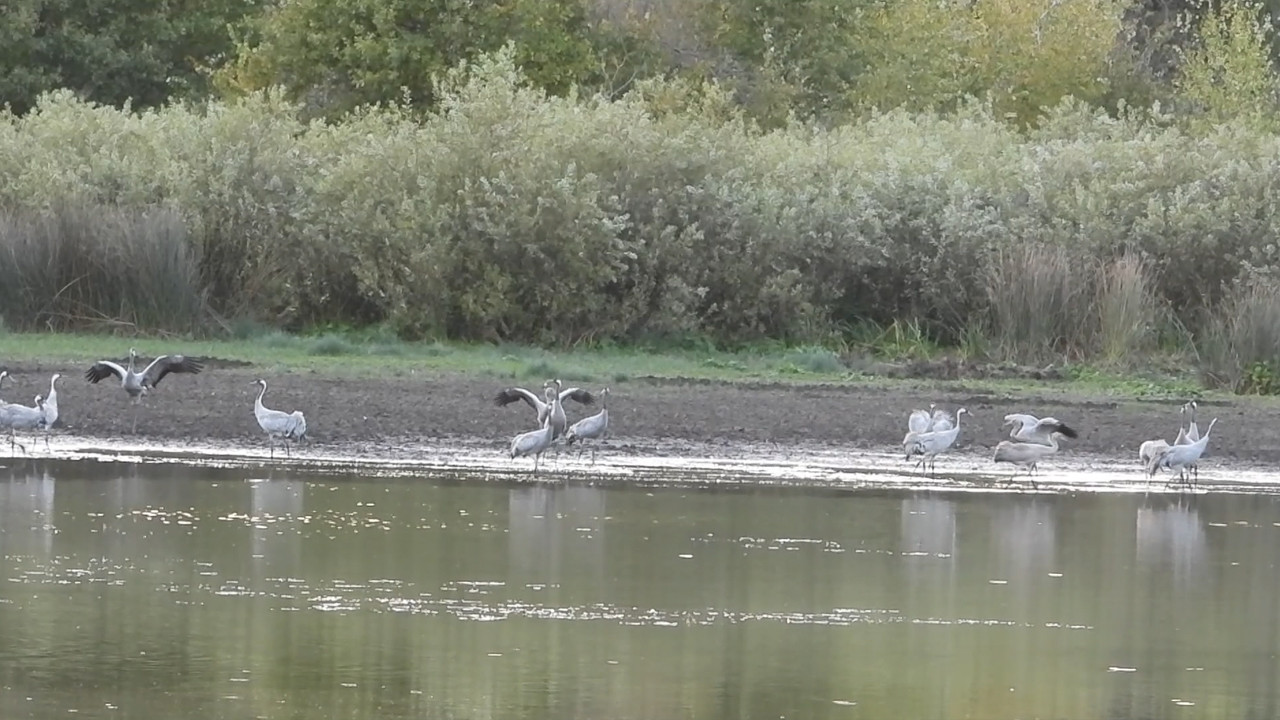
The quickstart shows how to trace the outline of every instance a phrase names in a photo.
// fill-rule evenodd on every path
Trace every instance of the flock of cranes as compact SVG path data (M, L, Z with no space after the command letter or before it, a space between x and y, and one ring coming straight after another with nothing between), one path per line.
M511 459L532 455L534 459L534 473L536 474L542 454L561 438L568 444L580 441L579 458L585 449L587 441L593 441L591 459L594 464L596 453L596 444L607 434L608 424L607 400L609 388L604 388L600 394L602 410L569 426L563 404L566 399L589 405L595 402L595 396L588 391L577 387L565 388L559 379L544 382L542 399L528 389L513 387L504 389L495 396L494 403L501 407L523 399L537 414L539 428L517 435L512 441L510 448Z
M1013 464L1015 478L1021 468L1033 477L1039 461L1059 452L1061 438L1076 439L1079 433L1054 417L1039 418L1025 413L1005 414L1003 427L1010 427L1010 439L998 443L993 454L993 462ZM1150 479L1160 470L1177 471L1179 479L1185 482L1198 482L1198 462L1206 449L1210 435L1217 419L1213 419L1202 436L1196 420L1197 403L1193 400L1183 405L1180 410L1182 416L1191 416L1186 427L1179 423L1179 431L1173 443L1160 439L1146 441L1139 447L1139 458ZM908 417L908 431L902 442L907 460L918 457L915 468L933 473L938 455L950 450L959 436L961 415L970 413L963 407L956 411L954 419L932 404L928 410L914 409Z
M137 350L131 347L127 364L123 366L111 360L98 360L85 373L85 380L94 384L113 376L119 381L121 387L133 403L131 431L136 433L138 408L143 398L171 373L198 374L203 368L203 364L196 360L182 355L163 355L156 358L139 371L137 367ZM47 447L49 432L57 421L58 413L56 385L61 375L56 373L51 377L48 395L37 395L33 406L6 402L0 398L0 430L8 430L12 453L19 447L26 453L26 448L16 440L16 431L40 431L44 433ZM283 446L287 455L291 455L290 443L304 440L306 435L306 422L302 411L287 413L266 408L262 401L267 388L266 380L258 379L252 384L260 386L254 405L255 416L260 427L269 438L272 458L277 442ZM8 375L8 371L0 371L0 391Z
M577 387L566 388L559 379L545 382L542 397L524 388L514 387L503 389L495 398L495 405L502 406L523 400L536 412L539 429L520 434L511 442L511 459L533 455L535 474L543 453L559 440L567 444L580 443L579 458L591 441L591 462L595 462L596 446L608 431L607 387L598 395ZM198 374L203 368L202 362L180 355L163 355L156 358L139 371L137 350L131 348L126 366L106 359L97 361L85 373L85 380L95 384L113 375L132 402L131 432L136 432L138 408L143 398L170 373ZM48 434L58 419L57 386L61 374L53 374L47 395L37 395L33 406L0 401L0 431L8 430L12 452L19 448L26 453L26 447L17 441L16 432L43 432L48 446ZM260 428L267 435L272 459L278 444L290 458L292 444L306 440L307 424L302 411L285 412L268 408L262 403L267 390L267 381L258 378L251 384L259 388L254 403L254 414ZM594 404L598 396L603 408L599 412L569 425L563 402L570 400L587 405ZM7 371L0 371L0 391L9 375Z
M510 444L510 458L534 457L533 473L537 473L542 455L558 443L580 443L579 458L591 442L591 463L595 461L596 447L608 431L607 386L597 395L578 387L565 388L559 379L545 381L541 394L519 387L504 388L493 399L500 408L523 400L535 412L538 428L517 435ZM992 461L1014 465L1014 478L1021 470L1034 477L1039 462L1059 452L1061 439L1076 439L1079 433L1057 418L1017 413L1005 415L1003 427L1009 427L1009 439L997 443ZM95 384L114 375L133 404L131 431L136 433L138 408L143 398L169 374L198 374L204 367L199 361L180 355L161 355L138 371L136 350L131 348L126 366L109 360L98 360L84 374L86 381ZM1148 440L1139 447L1139 458L1150 478L1162 469L1177 472L1180 480L1191 482L1198 480L1198 459L1203 455L1217 418L1201 434L1196 418L1197 404L1192 400L1181 407L1180 414L1190 418L1171 443L1163 439ZM907 461L917 458L914 469L933 474L938 456L951 450L960 434L962 417L970 412L960 407L953 416L931 404L929 410L913 410L908 417L908 431L902 441ZM0 431L9 431L11 448L27 449L16 440L17 431L43 432L48 446L48 434L58 417L57 384L62 375L53 374L47 395L36 395L33 407L0 399ZM285 412L268 408L262 403L267 390L266 380L258 379L251 384L259 388L253 406L258 425L267 436L272 459L278 444L290 458L292 444L306 440L307 424L302 411ZM563 405L568 401L590 406L600 399L601 410L570 425ZM0 370L0 391L9 373Z

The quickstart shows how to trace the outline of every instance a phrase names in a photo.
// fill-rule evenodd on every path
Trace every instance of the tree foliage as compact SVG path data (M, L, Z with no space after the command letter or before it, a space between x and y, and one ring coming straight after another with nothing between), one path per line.
M521 68L532 82L555 92L564 92L599 68L587 31L585 8L580 0L496 0L490 3L463 0L299 0L279 5L259 17L235 62L220 72L219 83L226 90L245 92L280 84L321 112L346 111L358 106L408 98L417 105L429 108L437 98L434 80L453 66L511 43Z
M1280 86L1271 57L1274 35L1270 17L1259 3L1252 0L1226 0L1219 5L1211 6L1196 20L1189 15L1183 16L1183 23L1188 26L1195 40L1193 45L1185 51L1177 86L1195 125L1211 125L1238 118L1262 128L1274 130L1280 127L1276 117L1277 96Z
M208 89L206 69L225 61L233 47L230 27L258 8L258 0L174 0L163 4L141 0L10 0L0 13L0 98L19 113L29 110L40 93L61 88L72 89L87 99L115 105L131 102L136 107L157 106L175 97L201 97Z

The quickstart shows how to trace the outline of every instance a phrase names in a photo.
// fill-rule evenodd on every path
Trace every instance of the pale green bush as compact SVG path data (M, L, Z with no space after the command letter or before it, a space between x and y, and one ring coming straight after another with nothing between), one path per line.
M1280 268L1276 136L1231 124L1192 138L1158 115L1109 117L1070 101L1048 113L1032 132L1016 132L978 103L946 117L895 111L831 129L796 123L767 133L734 116L714 85L705 87L677 110L653 111L660 89L651 83L618 100L549 97L525 87L509 60L497 56L444 78L439 112L423 118L396 107L370 108L334 124L300 122L295 108L267 94L201 109L178 107L138 114L88 105L64 94L45 96L34 113L0 122L0 206L25 213L93 205L134 213L166 210L182 221L197 293L224 317L251 316L272 327L385 322L405 335L551 343L703 336L726 344L772 339L800 344L821 342L849 327L909 322L935 341L972 343L973 328L987 328L996 353L1017 357L1103 353L1112 358L1151 346L1150 315L1167 312L1194 332L1239 276L1270 277ZM1017 288L1019 266L1049 263L1039 288L1078 283L1079 297L1049 291L1041 309L1016 307L1034 288ZM1096 278L1124 258L1141 258L1141 272L1105 286ZM1067 307L1082 325L1036 326ZM91 310L115 318L118 304Z

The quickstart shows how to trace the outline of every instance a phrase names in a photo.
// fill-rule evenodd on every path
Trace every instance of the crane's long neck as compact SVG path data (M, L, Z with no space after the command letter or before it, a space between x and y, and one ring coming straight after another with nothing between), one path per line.
M255 401L255 410L264 410L263 400L266 390L266 385L265 382L260 384L260 390Z
M1213 428L1217 421L1217 418L1214 418L1204 432L1193 444L1202 452L1206 446Z

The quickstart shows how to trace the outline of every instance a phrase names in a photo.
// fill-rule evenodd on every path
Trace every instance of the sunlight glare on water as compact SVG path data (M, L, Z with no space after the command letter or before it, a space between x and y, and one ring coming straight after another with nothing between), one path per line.
M497 482L454 473L390 479L250 468L21 459L0 470L0 718L348 717L729 718L1280 717L1280 563L1280 498L1261 495L934 493L910 490L593 486L578 477L559 485Z

